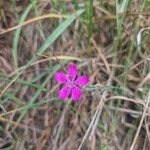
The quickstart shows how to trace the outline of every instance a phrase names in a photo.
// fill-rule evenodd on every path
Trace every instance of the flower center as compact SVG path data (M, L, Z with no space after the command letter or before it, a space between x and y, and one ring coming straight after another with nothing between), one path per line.
M69 87L76 87L77 85L76 86L75 81L68 79L67 84Z

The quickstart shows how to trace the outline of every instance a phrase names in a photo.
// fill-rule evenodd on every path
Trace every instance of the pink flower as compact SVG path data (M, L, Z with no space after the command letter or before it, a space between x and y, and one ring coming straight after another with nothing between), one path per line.
M60 89L59 93L58 91L58 95L60 99L65 100L68 98L72 98L73 100L78 101L80 98L82 94L82 88L86 85L87 85L89 81L89 77L87 75L79 76L78 75L78 70L76 65L74 64L70 64L68 68L68 71L66 75L64 72L57 72L55 75L55 79L59 84L63 85L62 89Z

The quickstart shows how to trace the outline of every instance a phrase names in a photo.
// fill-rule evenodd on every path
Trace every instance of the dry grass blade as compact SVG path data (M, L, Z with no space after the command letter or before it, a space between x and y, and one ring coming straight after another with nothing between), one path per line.
M141 36L142 32L144 32L146 30L150 30L150 27L145 27L147 28L143 28L138 32L137 37L137 47L139 51L140 55L141 53L141 47L142 37ZM142 55L141 54L141 56L142 56Z
M103 93L99 103L97 107L96 111L93 117L92 116L92 120L83 138L80 145L79 146L78 150L81 150L82 147L84 142L85 142L86 139L90 131L91 131L90 138L91 140L94 135L96 127L100 117L100 115L102 111L102 109L104 105L106 99L107 93L107 91L103 91L105 92ZM108 81L107 85L108 87L111 83L112 78L113 74L112 72L111 74Z
M64 124L65 116L69 108L69 104L66 104L66 105L63 111L60 119L58 123L55 127L57 132L56 131L56 135L54 139L53 146L52 150L57 150L58 149L58 145L57 147L58 143L57 143L59 139L59 137L61 134L60 133L62 130L64 126Z
M33 127L24 125L24 124L17 123L14 121L12 121L3 117L0 117L0 121L6 123L10 124L17 127L18 128L25 129L27 127L31 130L36 130L37 132L41 132L41 130L39 129L37 129Z
M60 56L50 56L42 55L37 53L37 55L42 57L47 58L45 61L50 60L70 60L70 61L72 60L75 61L73 60L78 61L80 62L84 60L84 58L75 57L71 56L64 55Z
M143 124L144 119L146 115L146 113L148 109L150 102L150 92L149 90L148 95L146 99L146 104L144 108L143 114L140 121L138 128L135 135L134 139L130 148L130 150L134 150L134 149L136 142L137 139L140 132L141 128Z
M91 39L92 42L95 48L98 52L98 54L104 63L104 64L106 67L108 73L110 74L110 70L111 72L109 64L106 58L103 54L100 47L98 47L98 46L94 40L95 39Z
M139 105L145 106L145 104L142 100L138 99L133 99L121 96L113 96L108 98L107 97L106 101L110 100L114 100L118 99L127 101L132 102L136 104L141 104Z
M131 114L141 116L143 115L143 112L139 111L131 110L132 109L121 108L117 108L118 113L119 112ZM104 106L106 109L110 109L116 111L116 107L112 106L108 106L106 105ZM150 114L148 113L146 113L146 116L150 116Z
M67 18L68 17L64 15L52 14L46 14L48 15L44 15L33 18L28 20L23 23L18 25L5 30L1 32L0 31L0 35L5 34L12 31L24 26L28 25L37 21L38 21L49 18L55 18L59 19L63 18Z

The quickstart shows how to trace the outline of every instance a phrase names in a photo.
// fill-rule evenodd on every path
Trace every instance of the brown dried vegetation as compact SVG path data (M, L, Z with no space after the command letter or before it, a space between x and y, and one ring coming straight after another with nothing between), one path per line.
M71 14L76 10L72 0L65 0L55 5L51 0L39 0L35 8L31 10L26 20L33 22L23 26L23 29L19 38L19 43L17 49L17 53L19 68L15 66L12 54L15 30L12 28L18 25L19 19L25 9L32 1L26 0L22 1L18 0L14 3L8 0L1 0L0 3L0 149L8 148L12 149L21 150L25 149L32 150L76 150L82 148L88 150L125 150L129 149L134 150L146 150L150 149L150 131L149 133L150 119L149 108L150 94L149 90L150 84L150 71L149 31L145 30L142 34L142 43L140 51L137 50L136 40L136 36L141 29L149 26L149 20L150 14L149 12L150 2L146 1L143 9L141 8L142 0L133 0L127 8L121 29L122 35L120 39L117 38L117 31L115 7L115 2L112 0L102 1L94 0L93 7L94 12L93 19L93 31L90 40L88 37L88 24L79 16L51 46L48 49L44 54L39 56L34 65L26 69L22 75L11 84L13 80L17 75L20 68L25 66L30 59L37 53L37 51L62 20L62 18L48 18L37 21L32 21L35 17L44 15L48 13L55 13L61 15L62 9ZM58 86L53 78L53 68L58 64L62 64L62 69L66 70L64 64L59 56L66 58L69 56L73 57L73 61L78 64L81 71L90 75L91 79L90 85L85 92L80 102L76 103L72 102L68 103L57 100L56 93ZM39 89L42 89L40 93L30 107L31 100ZM48 81L43 88L43 84L49 75ZM81 0L77 2L84 5L84 1ZM60 4L65 6L65 8L61 8ZM120 17L123 15L120 11Z

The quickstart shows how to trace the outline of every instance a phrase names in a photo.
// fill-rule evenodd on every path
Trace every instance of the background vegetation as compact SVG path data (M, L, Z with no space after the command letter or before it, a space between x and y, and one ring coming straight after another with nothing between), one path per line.
M47 0L1 0L0 3L0 149L33 150L82 150L146 150L150 149L150 131L149 133L150 119L149 108L150 94L149 90L150 84L150 55L149 46L150 42L149 29L150 22L149 18L150 0ZM59 70L66 70L66 66L71 62L76 63L83 74L87 73L90 77L90 84L86 89L79 103L71 102L71 103L60 101L57 97L57 92L59 87L54 80L54 73Z

